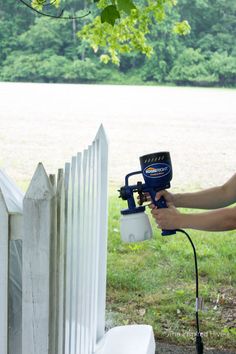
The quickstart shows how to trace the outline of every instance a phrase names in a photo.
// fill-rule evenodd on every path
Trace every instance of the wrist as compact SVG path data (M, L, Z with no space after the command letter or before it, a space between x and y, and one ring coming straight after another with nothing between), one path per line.
M191 215L189 214L180 214L179 217L179 228L189 228L191 227L190 223L191 225Z
M181 194L179 193L175 194L173 194L173 202L176 208L177 207L181 207Z

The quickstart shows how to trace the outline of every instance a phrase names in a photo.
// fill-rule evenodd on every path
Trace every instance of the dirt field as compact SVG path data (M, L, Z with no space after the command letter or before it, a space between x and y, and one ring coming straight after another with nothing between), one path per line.
M172 186L176 189L196 188L210 186L224 181L236 171L236 90L184 88L153 87L75 85L30 84L0 83L0 165L13 178L21 183L30 179L38 162L42 161L50 174L60 167L75 153L82 150L92 141L100 124L104 124L110 143L110 181L116 186L120 185L126 173L139 169L139 156L151 152L168 150L171 154L173 165L174 175Z

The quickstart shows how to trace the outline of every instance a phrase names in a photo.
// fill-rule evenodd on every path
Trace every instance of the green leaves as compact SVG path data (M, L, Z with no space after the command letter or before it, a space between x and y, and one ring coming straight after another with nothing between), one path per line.
M44 6L46 6L51 5L56 7L57 9L60 5L60 0L49 0L51 1L43 0L32 0L31 5L32 3L32 7L38 10L42 10Z
M160 23L164 21L166 12L167 10L169 12L173 5L173 0L148 0L147 2L143 3L137 1L135 6L133 0L100 0L97 7L102 10L101 15L96 17L93 21L85 25L79 33L80 38L89 42L94 51L102 50L101 55L106 55L101 57L102 62L106 62L110 61L118 66L120 54L135 52L139 52L149 57L153 54L153 49L148 40L148 35L150 34L150 30L154 23Z
M106 6L101 13L101 22L104 23L108 23L113 26L115 25L115 22L116 20L121 18L121 16L120 12L124 12L128 15L130 15L132 10L135 9L136 9L136 7L132 1L133 0L117 0L117 5L113 0L113 4L111 5Z
M116 19L120 18L120 14L115 5L110 5L106 7L105 7L103 11L101 13L101 21L102 23L106 22L114 26Z
M190 25L189 25L188 21L184 20L184 21L176 23L173 29L173 32L179 35L186 35L190 33L191 29Z
M128 15L130 15L132 9L136 9L136 7L132 1L130 0L117 0L118 9L121 11L123 11Z

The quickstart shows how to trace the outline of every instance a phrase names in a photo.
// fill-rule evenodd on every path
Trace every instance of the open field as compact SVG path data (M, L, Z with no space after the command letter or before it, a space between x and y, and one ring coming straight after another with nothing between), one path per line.
M100 124L104 124L110 143L110 182L119 186L125 174L131 171L139 169L139 156L151 152L167 150L171 152L174 172L173 189L183 189L187 187L204 187L224 182L235 171L236 161L236 90L162 87L118 86L74 85L44 84L0 83L0 164L10 176L22 183L30 179L38 162L42 161L50 173L63 166L65 161L73 154L87 146L93 138Z

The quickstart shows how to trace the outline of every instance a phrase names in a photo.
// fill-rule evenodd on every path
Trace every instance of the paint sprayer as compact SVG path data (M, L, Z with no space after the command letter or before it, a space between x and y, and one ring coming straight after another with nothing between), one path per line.
M148 240L152 237L152 230L148 216L145 213L145 206L142 204L147 201L147 195L150 195L151 201L157 208L167 208L167 204L163 196L159 200L155 200L157 192L170 188L170 182L172 178L172 169L171 160L169 152L159 152L146 155L140 157L141 170L129 173L125 178L125 185L119 189L120 196L119 197L128 202L128 208L121 210L120 228L122 241L127 243L132 242L138 242ZM175 230L162 230L162 236L168 236L175 235L177 231L185 234L188 238L193 249L194 255L196 282L196 350L197 354L203 354L203 344L200 332L199 325L198 312L200 305L198 293L198 274L197 259L195 247L188 233L180 228ZM129 185L129 177L139 174L143 176L144 183L140 181L133 185ZM138 193L139 197L139 206L136 206L134 197L134 193Z

